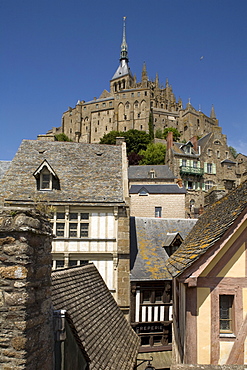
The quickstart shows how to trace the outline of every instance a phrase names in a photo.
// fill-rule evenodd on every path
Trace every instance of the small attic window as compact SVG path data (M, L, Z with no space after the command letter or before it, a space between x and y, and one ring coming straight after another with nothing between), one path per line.
M36 179L37 186L37 190L51 191L52 189L60 190L60 185L59 180L57 176L47 161L44 161L40 167L35 171L34 176Z
M139 193L139 196L147 196L148 194L147 190L144 188L142 188Z

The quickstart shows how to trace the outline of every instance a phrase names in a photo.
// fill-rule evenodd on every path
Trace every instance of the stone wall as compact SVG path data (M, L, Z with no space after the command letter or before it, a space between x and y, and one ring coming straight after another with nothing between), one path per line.
M185 218L185 194L150 194L147 196L141 196L138 194L131 194L131 208L130 206L131 212L130 216L139 217L155 217L155 207L162 207L162 218Z
M40 370L53 370L53 336L51 294L51 240L52 236L50 226L47 220L33 211L1 209L0 214L0 368L4 370L17 369Z
M117 279L117 295L116 300L120 308L124 314L127 319L129 319L130 299L130 278L129 269L130 261L129 263L130 250L129 227L129 207L119 207L118 214L118 237L117 241L118 245L118 263L117 270L118 268Z

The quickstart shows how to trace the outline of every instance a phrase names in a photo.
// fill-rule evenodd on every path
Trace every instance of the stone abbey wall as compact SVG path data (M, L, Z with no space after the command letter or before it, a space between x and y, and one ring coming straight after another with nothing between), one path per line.
M5 370L16 369L41 370L53 370L53 334L51 292L51 230L48 221L34 211L1 209L0 214L0 369Z

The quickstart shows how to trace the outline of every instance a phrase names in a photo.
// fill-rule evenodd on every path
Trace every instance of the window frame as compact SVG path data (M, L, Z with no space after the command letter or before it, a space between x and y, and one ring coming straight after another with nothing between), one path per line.
M226 294L219 294L219 330L220 336L223 335L229 335L234 334L235 328L235 295L233 294L228 294L224 293ZM221 318L222 314L222 301L223 297L228 297L228 301L226 305L227 307L228 312L227 313L226 318ZM229 323L229 328L222 328L222 324L223 322L224 321Z

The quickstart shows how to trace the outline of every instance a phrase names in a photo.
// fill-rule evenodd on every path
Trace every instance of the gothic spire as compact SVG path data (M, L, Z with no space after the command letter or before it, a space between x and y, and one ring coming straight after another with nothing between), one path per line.
M147 76L146 64L144 60L142 71L142 78L144 77L148 77Z
M210 116L210 118L215 119L216 119L216 113L215 115L214 105L212 105Z
M120 60L120 61L122 60L126 60L128 63L128 49L126 39L126 24L125 26L126 17L123 17L123 35L121 47Z

